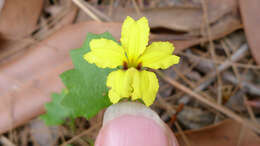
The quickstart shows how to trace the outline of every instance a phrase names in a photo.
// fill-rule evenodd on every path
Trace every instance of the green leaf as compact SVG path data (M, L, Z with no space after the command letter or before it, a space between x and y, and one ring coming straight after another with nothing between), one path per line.
M88 119L94 116L102 109L110 105L111 104L107 94L109 89L106 86L106 81L107 75L113 70L109 69L105 69L99 68L94 64L90 64L84 60L83 55L90 51L89 42L93 39L104 38L116 41L112 36L112 35L107 32L106 33L95 35L97 34L88 33L87 38L82 48L74 50L72 50L70 54L75 68L66 72L62 73L60 77L67 88L70 92L64 97L62 103L66 108L72 109L72 113L74 118L83 116Z
M92 146L94 146L95 141L93 141L95 140L90 138L87 140L89 145Z
M45 114L40 116L41 119L44 120L45 124L48 125L59 125L63 123L67 117L70 117L71 113L70 109L68 109L65 107L61 105L61 101L62 101L66 94L66 93L65 89L61 94L55 93L53 93L51 97L52 97L52 101L48 103L45 104L46 113Z

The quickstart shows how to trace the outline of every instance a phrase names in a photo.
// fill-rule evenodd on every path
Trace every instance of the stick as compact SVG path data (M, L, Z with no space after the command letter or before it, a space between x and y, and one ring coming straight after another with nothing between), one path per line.
M203 10L203 14L204 22L206 23L206 27L209 41L209 46L211 57L212 57L214 61L214 65L217 77L217 82L218 86L217 91L218 91L217 98L218 104L222 104L222 90L221 92L222 86L222 81L220 75L220 70L219 72L218 67L216 61L215 47L212 37L212 35L209 22L208 17L208 10L207 5L208 1L206 0L201 0L201 2Z
M87 7L92 11L105 20L105 21L110 22L113 20L108 16L99 10L88 3L86 2L83 3L87 6L85 7Z
M175 125L177 128L184 142L187 146L191 146L190 142L185 134L182 129L178 122L176 120Z
M13 144L10 140L3 136L0 137L0 141L1 141L3 145L8 146L15 146L15 144Z
M228 60L227 60L218 66L217 70L220 72L224 71L226 69L232 65L232 62L234 62L240 59L245 56L247 49L248 51L248 47L247 44L245 44L241 46L230 58L231 62ZM198 86L197 88L193 89L194 92L198 92L203 90L207 87L214 81L217 74L215 73L217 72L213 72L209 73L205 78L207 79L199 85ZM188 99L188 96L184 96L181 101L183 102L185 102L183 101L188 102L187 97Z
M260 87L254 85L245 81L242 81L241 83L241 87L247 92L252 94L260 96ZM240 82L231 74L232 73L226 72L224 73L223 74L223 78L228 81L235 85L236 85Z
M102 22L102 20L96 16L93 12L90 11L89 8L85 7L82 1L80 0L71 0L80 8L93 19L99 22Z
M239 50L232 55L230 59L234 62L240 59L245 56L247 49L248 51L248 46L245 44L241 46ZM216 72L213 72L208 75L210 78L204 82L200 85L198 86L200 87L195 88L195 92L197 92L203 90L208 86L214 81L216 76ZM227 60L228 61L226 61L222 64L218 66L217 71L218 69L220 73L221 72L230 67L232 64L231 62Z
M132 2L137 14L141 16L141 12L138 6L135 1L136 0L132 0Z
M247 127L260 133L260 127L259 125L252 122L247 119L241 117L229 109L225 107L222 105L215 103L215 102L208 99L194 92L190 89L181 84L174 80L173 80L169 77L165 76L162 72L158 71L156 71L158 74L160 76L167 82L172 85L176 88L177 88L182 91L194 98L207 105L221 112L231 118L243 124Z
M250 117L253 122L258 123L258 122L254 114L252 107L250 106L246 103L248 100L246 96L244 95L243 97L245 106L246 106L248 113Z
M101 126L101 123L99 123L95 125L86 130L79 134L73 137L73 138L66 142L61 145L61 146L65 146L72 143L73 142L79 138L91 132L100 126Z
M187 53L181 52L179 52L177 53L183 56L187 56L185 57L191 58L195 60L196 59L198 61L203 61L208 63L212 63L214 62L210 59L203 57L191 54L189 49L188 51L187 49ZM226 61L229 62L234 65L240 68L246 68L255 70L259 70L260 69L260 65L244 64L233 62L229 60ZM222 61L217 61L218 64L222 64L224 62Z

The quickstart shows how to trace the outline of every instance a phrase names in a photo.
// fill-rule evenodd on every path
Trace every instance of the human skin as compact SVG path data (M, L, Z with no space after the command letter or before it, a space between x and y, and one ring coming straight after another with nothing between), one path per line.
M122 103L115 106L112 105L105 113L104 118L103 125L96 139L95 146L178 146L178 143L173 133L164 122L160 119L158 115L149 108L139 103L128 102L126 103Z

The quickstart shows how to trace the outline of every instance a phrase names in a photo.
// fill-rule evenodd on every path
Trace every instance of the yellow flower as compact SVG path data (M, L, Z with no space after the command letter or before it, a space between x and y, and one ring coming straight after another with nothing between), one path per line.
M165 69L174 64L177 64L179 61L179 56L172 55L174 48L172 44L168 42L154 42L148 46L148 42L150 29L149 27L148 20L144 17L136 21L132 18L128 16L125 20L122 26L121 39L121 45L113 41L104 38L98 39L93 39L90 43L91 52L84 54L84 59L91 63L95 64L101 68L115 68L120 67L122 68L110 73L107 78L107 85L110 89L109 94L110 101L113 103L117 103L120 99L125 98L130 98L133 100L142 99L146 106L150 106L154 102L159 86L158 80L155 74L151 72L144 70L144 68L159 69Z

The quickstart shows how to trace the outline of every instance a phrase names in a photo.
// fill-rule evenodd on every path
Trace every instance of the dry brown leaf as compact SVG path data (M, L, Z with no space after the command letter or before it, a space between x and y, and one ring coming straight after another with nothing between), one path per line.
M1 12L1 11L5 2L5 0L0 0L0 14Z
M254 132L249 129L244 127L240 124L233 120L225 120L225 121L218 123L218 124L206 127L199 130L189 131L184 132L192 146L237 146L239 142L241 144L238 146L259 146L260 142L260 138ZM180 135L181 134L176 134L177 138L180 144L180 146L184 146L185 144Z
M113 13L112 18L115 22L116 21L122 22L125 18L126 16L130 16L136 19L142 16L146 16L149 20L151 28L152 27L164 27L175 30L188 32L196 30L200 30L201 27L204 23L203 16L203 12L202 8L198 8L196 7L198 6L193 4L195 8L191 7L186 7L178 6L166 8L153 8L143 9L141 12L142 15L138 15L135 9L133 8L129 8L117 7L113 9ZM235 0L224 0L212 1L208 0L208 14L209 24L213 24L216 23L227 16L228 15L236 15L237 12L234 10L237 9L237 1ZM104 7L103 11L107 12L108 7Z
M259 30L260 22L260 18L259 11L260 1L258 0L239 0L240 8L241 13L244 25L244 27L246 34L247 40L249 44L250 48L252 52L252 55L257 63L258 64L260 64L260 47L259 49L260 43L260 28Z
M227 17L221 20L220 22L215 24L211 26L212 38L214 40L219 39L241 28L242 28L241 21L236 17L231 16L227 16ZM151 39L154 40L167 40L173 42L176 48L179 48L176 50L177 52L195 45L202 43L208 42L209 40L209 38L207 36L203 37L190 37L185 39L185 36L181 35L169 35L165 36L161 35L151 35Z
M41 20L46 22L40 24L39 29L40 29L39 32L34 35L34 38L38 39L36 40L41 40L52 33L56 31L62 27L63 27L69 24L73 23L77 15L78 10L76 6L72 5L71 4L69 8L65 7L66 8L60 8L61 10L54 16L52 16L53 20L49 21L49 22L44 19Z
M154 28L162 27L177 31L186 32L184 35L180 34L160 35L152 35L151 38L153 40L167 40L173 42L178 50L179 51L198 44L207 42L208 38L206 34L201 32L201 29L205 28L205 23L203 19L203 10L196 5L188 7L177 6L169 8L154 8L146 9L142 10L142 15L148 17L151 27ZM208 1L208 17L210 25L212 39L218 39L223 37L229 34L238 29L242 28L241 21L238 12L236 11L237 7L237 0L221 0L219 1ZM126 16L131 16L137 19L139 16L134 8L127 8L117 7L113 9L113 14L112 18L116 21L122 22ZM101 10L106 12L108 8L105 7ZM200 35L204 37L196 37Z
M25 0L27 1L19 0L6 0L0 16L0 30L1 38L8 39L18 39L27 36L32 33L35 29L38 19L41 13L41 11L43 4L43 0Z
M15 40L10 40L2 42L1 41L0 48L1 48L0 53L0 63L2 63L15 55L16 56L23 53L22 52L27 48L30 47L36 43L36 40L42 40L54 32L63 27L67 25L72 23L75 19L77 12L77 8L73 6L69 7L71 8L68 8L56 17L53 17L53 21L52 19L51 23L46 22L40 26L39 27L38 32L33 35L33 37L28 37L23 39ZM53 22L57 22L55 23L53 23Z

